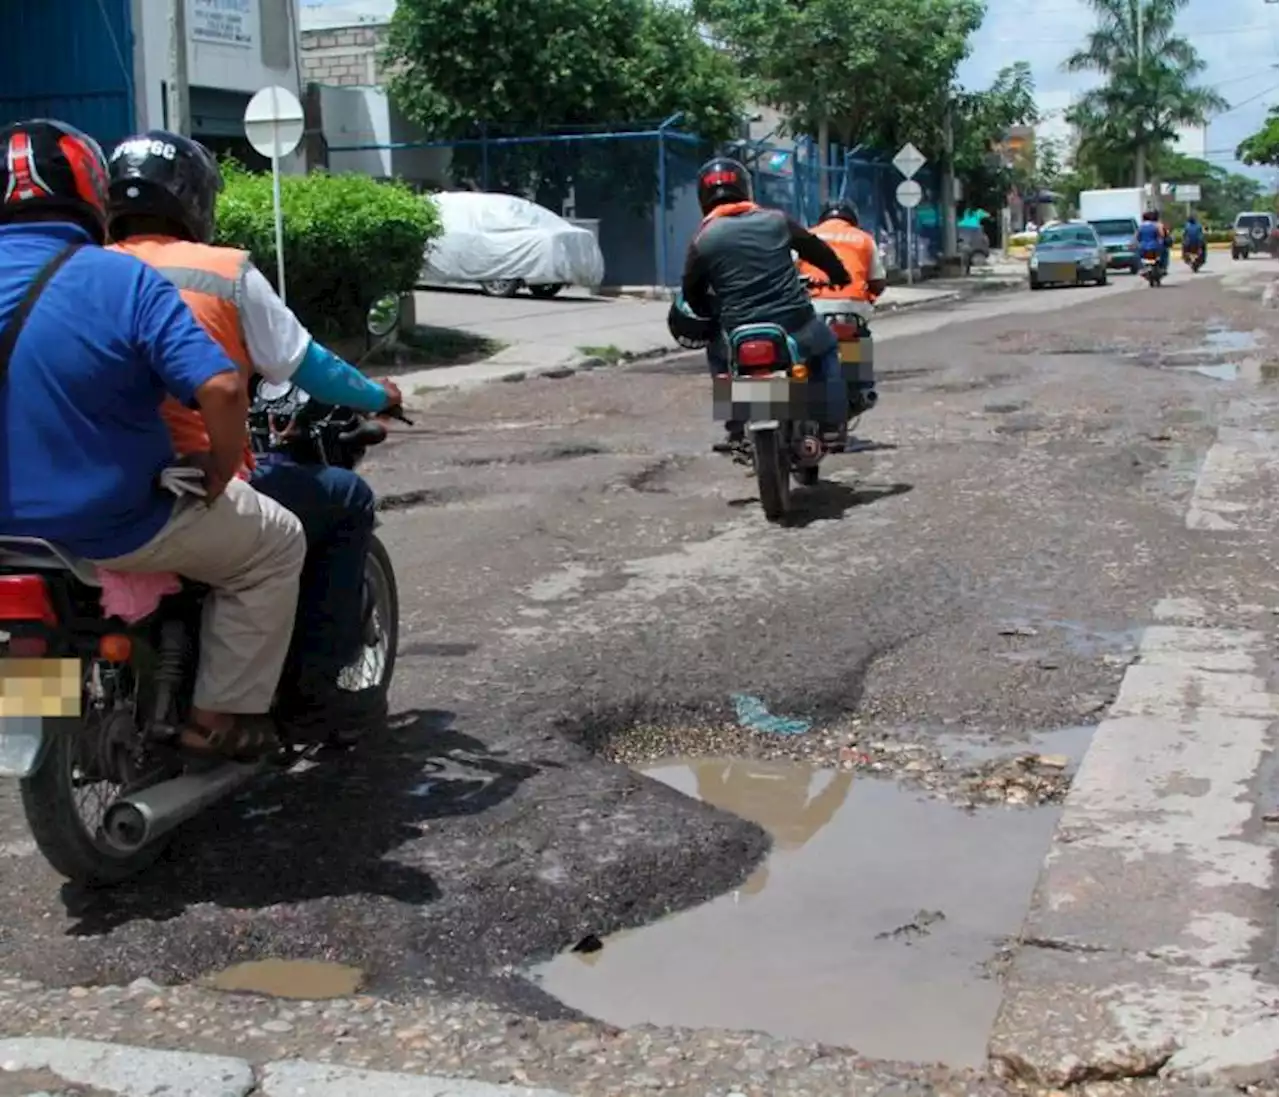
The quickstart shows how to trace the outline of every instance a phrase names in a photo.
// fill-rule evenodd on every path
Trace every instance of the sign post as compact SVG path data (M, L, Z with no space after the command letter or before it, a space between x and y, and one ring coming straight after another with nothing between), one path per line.
M277 289L282 302L286 299L280 167L280 160L294 151L301 140L305 127L303 110L299 101L288 89L278 86L268 86L254 95L245 109L244 122L246 136L253 149L271 160L278 282Z
M921 185L913 179L906 179L899 184L896 190L896 198L899 204L907 210L907 244L908 256L907 273L909 285L913 283L914 253L914 244L912 228L913 216L912 210L920 204L923 194Z
M913 283L915 252L912 228L913 215L912 210L921 203L923 192L920 184L913 178L927 162L925 156L910 142L906 142L892 160L893 165L905 179L897 187L896 196L898 203L907 210L907 271L908 285Z

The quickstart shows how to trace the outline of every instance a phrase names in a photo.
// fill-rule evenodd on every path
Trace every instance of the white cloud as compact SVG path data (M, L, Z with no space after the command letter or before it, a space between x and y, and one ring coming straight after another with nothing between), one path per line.
M1232 153L1237 143L1261 126L1268 108L1278 100L1276 60L1280 49L1280 7L1257 0L1193 0L1181 17L1180 26L1208 66L1200 82L1215 86L1236 108L1211 121L1206 142L1208 159L1230 169L1247 172L1275 184L1276 172L1272 169L1247 169L1235 163ZM1046 120L1037 130L1042 137L1066 134L1062 113L1075 96L1097 83L1091 74L1064 74L1061 63L1082 41L1095 20L1091 8L1078 0L1046 0L1047 6L1022 5L1021 0L988 0L988 13L959 76L967 87L986 87L1001 68L1019 59L1030 62L1037 87L1037 98Z
M390 18L395 6L395 0L300 0L300 26L302 30L316 30L356 24L362 22L383 22Z

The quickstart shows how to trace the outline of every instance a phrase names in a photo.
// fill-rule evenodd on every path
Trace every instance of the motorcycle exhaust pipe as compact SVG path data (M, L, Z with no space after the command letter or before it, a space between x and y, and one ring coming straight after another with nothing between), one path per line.
M103 816L103 830L111 844L124 853L136 852L243 785L263 768L264 763L241 764L228 762L204 772L187 774L161 782L112 803Z

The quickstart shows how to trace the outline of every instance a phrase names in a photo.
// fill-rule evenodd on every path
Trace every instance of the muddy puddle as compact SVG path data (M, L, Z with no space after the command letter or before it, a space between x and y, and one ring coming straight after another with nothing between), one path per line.
M1197 347L1164 355L1163 362L1167 367L1181 371L1191 372L1220 381L1260 381L1266 378L1263 362L1249 353L1257 347L1256 332L1235 330L1220 326L1213 326L1208 329L1201 344Z
M363 982L364 974L360 969L332 962L308 960L265 959L237 964L207 976L202 982L205 986L222 991L259 994L272 997L314 1001L347 997L355 994Z
M648 926L610 936L596 950L567 952L530 972L544 990L585 1013L621 1026L647 1023L752 1030L847 1047L872 1057L980 1066L1000 998L1001 986L990 970L1005 939L1018 933L1058 816L1058 807L995 808L969 812L909 789L842 769L820 769L792 763L710 758L660 764L644 770L649 776L761 825L775 838L771 855L738 890Z

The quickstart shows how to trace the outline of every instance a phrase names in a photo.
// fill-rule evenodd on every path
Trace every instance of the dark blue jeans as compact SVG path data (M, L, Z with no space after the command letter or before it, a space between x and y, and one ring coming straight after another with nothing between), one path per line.
M289 668L330 681L357 656L360 647L365 560L375 525L375 495L360 475L342 468L299 465L272 454L260 461L250 480L253 487L295 513L304 528L308 551L302 575Z

